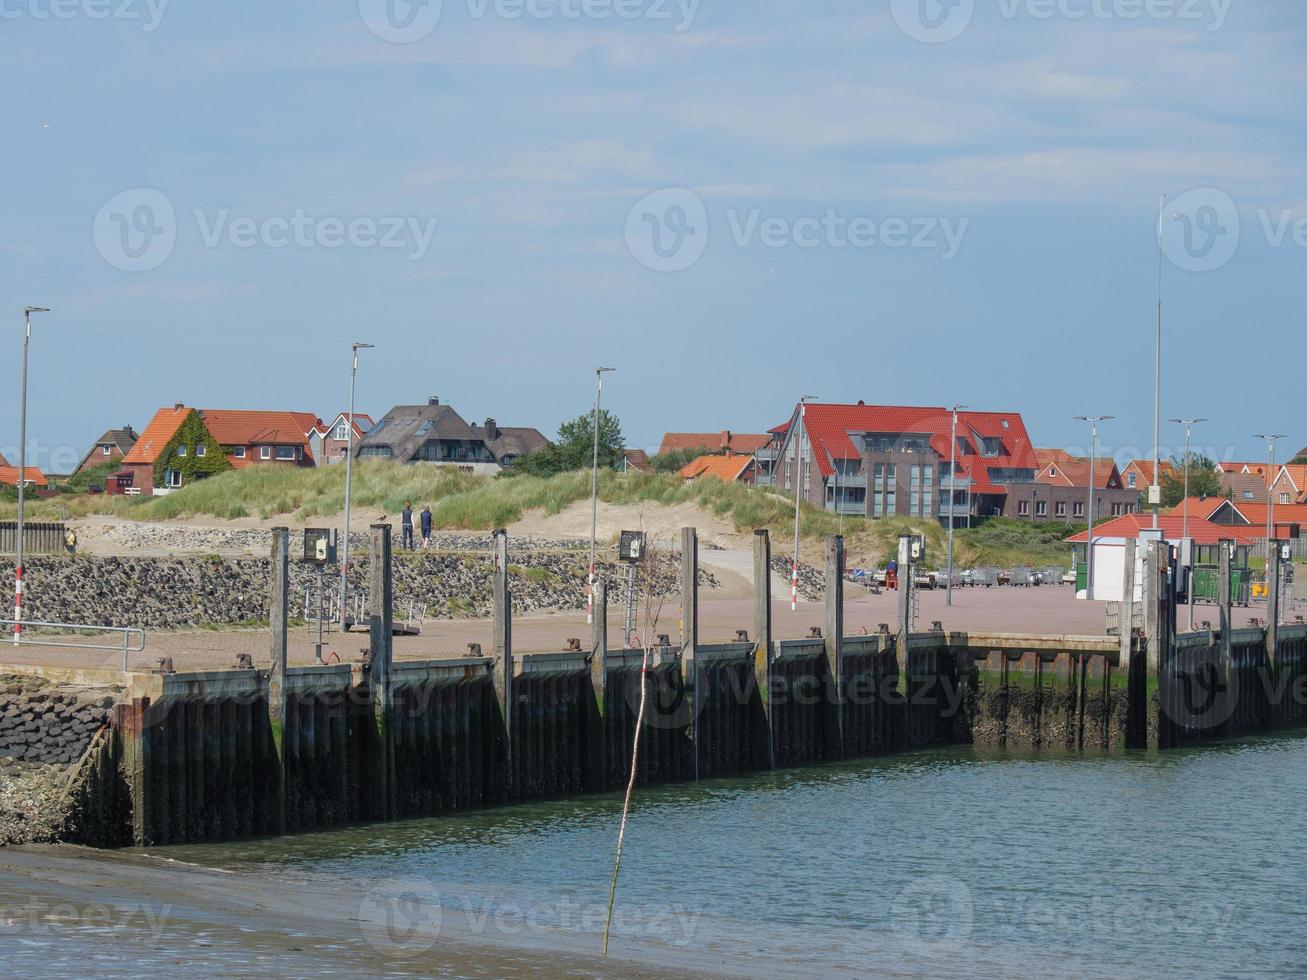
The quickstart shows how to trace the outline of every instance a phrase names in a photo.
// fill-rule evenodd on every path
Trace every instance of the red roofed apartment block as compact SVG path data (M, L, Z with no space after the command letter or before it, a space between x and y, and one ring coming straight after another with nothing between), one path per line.
M759 481L795 492L797 443L803 444L803 495L814 507L871 517L896 516L948 519L951 411L941 407L876 406L859 404L807 404L801 423L797 406L789 421L773 429L771 446L757 454L770 464L760 469ZM953 512L958 521L969 515L1019 517L1043 520L1076 520L1075 505L1080 502L1080 520L1085 510L1078 487L1056 487L1035 482L1041 466L1019 413L962 411L958 414ZM1099 501L1095 509L1110 509L1110 501Z

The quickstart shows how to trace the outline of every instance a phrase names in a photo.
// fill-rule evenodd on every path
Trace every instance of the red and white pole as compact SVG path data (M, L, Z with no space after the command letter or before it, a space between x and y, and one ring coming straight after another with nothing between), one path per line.
M798 563L792 561L791 588L791 607L792 611L797 611L798 589Z
M23 568L20 564L16 568L14 607L14 616L13 643L18 646L21 641L22 625Z

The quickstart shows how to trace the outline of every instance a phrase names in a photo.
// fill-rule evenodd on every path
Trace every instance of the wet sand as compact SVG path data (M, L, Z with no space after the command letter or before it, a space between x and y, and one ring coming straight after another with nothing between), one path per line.
M175 976L181 971L212 977L275 976L610 977L671 978L748 975L747 964L691 963L685 950L628 947L607 960L579 946L579 939L563 934L525 947L474 942L475 937L443 936L440 928L408 930L401 909L398 923L388 922L361 884L355 891L334 880L327 890L310 875L283 870L271 877L192 866L139 851L102 852L67 846L0 848L0 973L12 975L83 976Z

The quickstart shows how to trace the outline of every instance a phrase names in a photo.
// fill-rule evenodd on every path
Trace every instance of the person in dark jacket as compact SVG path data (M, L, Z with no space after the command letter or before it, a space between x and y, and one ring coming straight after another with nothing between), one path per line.
M431 545L433 522L433 516L429 506L424 506L420 516L420 522L421 536L424 549L429 549Z
M413 514L411 502L406 502L401 515L402 537L402 547L409 550L413 550L414 546L414 535Z

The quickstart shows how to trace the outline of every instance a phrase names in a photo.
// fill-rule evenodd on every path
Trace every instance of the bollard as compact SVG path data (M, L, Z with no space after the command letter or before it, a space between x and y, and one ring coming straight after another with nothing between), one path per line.
M394 699L392 675L393 641L393 598L391 525L375 524L371 526L369 683L373 721L372 803L374 816L379 819L393 819L395 812L394 745Z
M284 527L273 528L272 561L272 582L270 606L270 669L268 677L268 714L275 758L273 779L273 798L269 816L273 834L283 834L286 827L286 799L288 760L285 725L287 711L286 682L288 635L289 585L289 530Z
M754 660L754 675L762 712L762 738L764 742L769 769L775 769L775 758L770 697L772 669L772 637L771 550L768 530L756 530L754 537L754 626L756 641Z
M844 538L838 535L827 538L825 589L826 628L825 633L827 713L826 743L828 759L838 759L844 756L843 736L844 728L843 708L844 702L843 653L844 617L843 602L843 591L845 564Z

